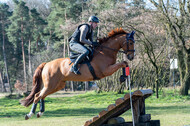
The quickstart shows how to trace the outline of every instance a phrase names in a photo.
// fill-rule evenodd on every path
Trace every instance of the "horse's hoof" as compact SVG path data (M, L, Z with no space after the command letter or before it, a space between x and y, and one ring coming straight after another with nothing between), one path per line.
M37 113L37 118L40 118L41 117L39 113Z
M25 116L25 120L28 120L29 118L26 114Z

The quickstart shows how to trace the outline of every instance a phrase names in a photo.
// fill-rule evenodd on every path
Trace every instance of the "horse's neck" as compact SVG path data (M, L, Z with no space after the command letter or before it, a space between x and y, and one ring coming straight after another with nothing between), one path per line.
M102 44L102 48L104 53L109 55L113 54L111 55L117 55L118 52L121 47L120 44L120 39L119 41L116 37L115 39L111 39L107 41L107 42Z
M106 59L103 61L108 62L109 60L109 63L114 64L116 62L118 50L120 49L120 45L117 45L120 43L116 43L116 40L110 40L109 42L109 40L106 42L101 44L101 46L96 50L94 56L96 57L97 55L97 58L102 57L104 58L102 59Z
M103 44L102 43L101 51L103 54L109 57L115 57L117 55L118 49L117 49L111 45Z

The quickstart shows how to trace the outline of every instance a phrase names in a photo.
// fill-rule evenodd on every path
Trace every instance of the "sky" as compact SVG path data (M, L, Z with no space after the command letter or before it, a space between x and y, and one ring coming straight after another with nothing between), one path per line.
M149 8L151 7L152 9L153 6L151 2L148 1L150 0L144 0L146 3L146 7L150 7ZM1 3L6 3L8 1L12 1L10 0L0 0ZM126 0L127 2L131 2L133 0ZM173 1L175 0L170 0ZM154 0L156 1L158 0Z
M2 2L3 3L4 2L5 3L9 0L0 0L0 2Z

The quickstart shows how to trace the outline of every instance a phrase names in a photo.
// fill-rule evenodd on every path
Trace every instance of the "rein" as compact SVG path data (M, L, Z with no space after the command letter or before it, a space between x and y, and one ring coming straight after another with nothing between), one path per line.
M122 53L126 54L128 52L124 51L118 50L120 51L117 50L109 47L105 46L100 46L102 47L113 51L117 52L118 51L120 53Z
M115 49L105 46L101 45L100 47L102 47L116 52L119 51L117 52L126 54L129 52L135 52L135 50L129 50L129 40L133 41L133 43L135 43L134 39L130 38L126 35L126 40L128 41L124 42L123 41L123 46L126 42L127 44L127 50L125 51L123 51Z

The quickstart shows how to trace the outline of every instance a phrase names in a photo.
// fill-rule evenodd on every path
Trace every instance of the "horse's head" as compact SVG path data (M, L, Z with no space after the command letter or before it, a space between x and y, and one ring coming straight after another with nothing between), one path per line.
M134 59L135 53L135 44L134 46L135 42L134 37L135 31L130 32L132 33L127 33L126 36L126 42L124 42L122 46L121 46L125 53L128 59L131 61Z
M135 48L134 43L135 45L134 37L135 31L130 32L132 33L126 33L122 28L118 29L118 28L116 29L111 31L108 35L109 36L102 39L99 39L99 41L101 45L100 47L103 48L107 48L103 51L109 51L110 54L110 51L114 52L118 52L125 53L127 57L130 61L134 59L135 53ZM118 49L122 48L125 51L121 51Z

